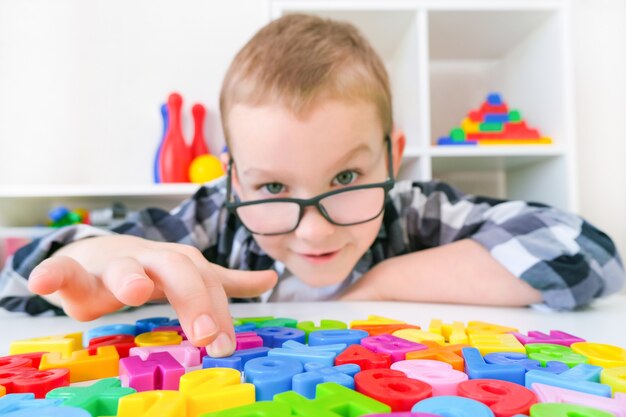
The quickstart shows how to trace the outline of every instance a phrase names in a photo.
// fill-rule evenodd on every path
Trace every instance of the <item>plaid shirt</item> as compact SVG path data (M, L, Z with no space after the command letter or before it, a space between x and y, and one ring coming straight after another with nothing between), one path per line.
M193 196L171 212L152 207L135 213L127 222L111 230L105 230L83 225L65 227L36 240L19 250L9 261L0 276L0 306L8 310L33 314L62 314L61 310L27 291L26 279L34 267L62 246L83 238L117 233L139 236L147 239L192 245L199 249L209 261L230 268L244 270L276 269L280 278L277 286L259 298L263 301L312 300L333 299L355 283L365 272L386 259L467 238L472 239L487 248L493 257L514 275L519 277L541 292L546 305L557 310L568 310L589 304L592 300L618 291L624 283L623 265L610 238L578 216L539 204L520 201L510 201L467 195L442 182L419 182L403 181L396 183L386 203L382 226L375 240L344 281L331 287L311 288L290 274L284 265L268 256L236 217L225 209L225 181L221 179L200 188Z

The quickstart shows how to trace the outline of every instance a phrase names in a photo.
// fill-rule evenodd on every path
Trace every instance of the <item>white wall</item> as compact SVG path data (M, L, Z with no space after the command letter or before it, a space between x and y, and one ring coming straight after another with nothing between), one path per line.
M161 134L160 105L174 89L183 93L187 118L191 121L190 104L198 100L209 107L210 143L221 143L221 130L217 118L217 103L222 77L234 54L269 18L269 8L264 0L213 1L203 0L0 0L0 185L75 183L144 184L151 182L151 162ZM111 165L114 160L122 169Z
M591 222L607 232L616 241L622 255L626 257L626 49L626 0L574 0L572 10L572 38L573 50L578 146L578 161L581 213Z

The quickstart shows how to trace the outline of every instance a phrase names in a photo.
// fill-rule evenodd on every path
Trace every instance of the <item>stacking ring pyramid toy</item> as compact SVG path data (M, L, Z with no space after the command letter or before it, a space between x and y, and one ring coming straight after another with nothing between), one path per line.
M449 136L438 138L437 145L451 145L455 146L462 145L468 146L511 145L539 145L552 144L552 138L542 136L537 129L528 127L526 123L522 118L519 110L510 110L499 94L491 93L479 109L470 111L462 121L461 126L451 130Z

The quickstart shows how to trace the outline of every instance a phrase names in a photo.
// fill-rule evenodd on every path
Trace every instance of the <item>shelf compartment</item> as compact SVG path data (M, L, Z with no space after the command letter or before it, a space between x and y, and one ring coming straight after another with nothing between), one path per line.
M105 208L117 201L121 202L130 210L136 210L147 207L157 207L170 210L177 206L185 199L191 197L200 186L195 184L148 184L121 186L116 185L80 186L36 186L4 187L0 188L0 227L26 227L47 223L47 212L55 206L65 206L71 209L82 208L88 210Z
M569 129L571 118L565 105L565 99L569 94L566 74L569 70L564 52L564 13L562 8L495 10L431 10L428 14L430 67L431 143L435 144L438 137L447 136L452 128L458 127L469 111L478 108L492 91L499 93L510 109L518 109L529 127L538 129L542 135L553 139L555 145L563 146L571 140L572 133Z
M451 183L465 192L509 199L517 199L540 202L564 209L569 209L572 192L571 183L565 174L567 170L565 155L519 155L456 156L450 155L432 157L432 165L433 177Z

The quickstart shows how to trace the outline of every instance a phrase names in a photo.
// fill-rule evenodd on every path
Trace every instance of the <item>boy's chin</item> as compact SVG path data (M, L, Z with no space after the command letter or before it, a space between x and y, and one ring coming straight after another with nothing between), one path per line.
M311 288L320 288L339 284L347 278L350 272L350 269L345 272L337 270L329 271L315 271L315 267L312 271L308 267L306 271L299 271L290 270L301 281Z

